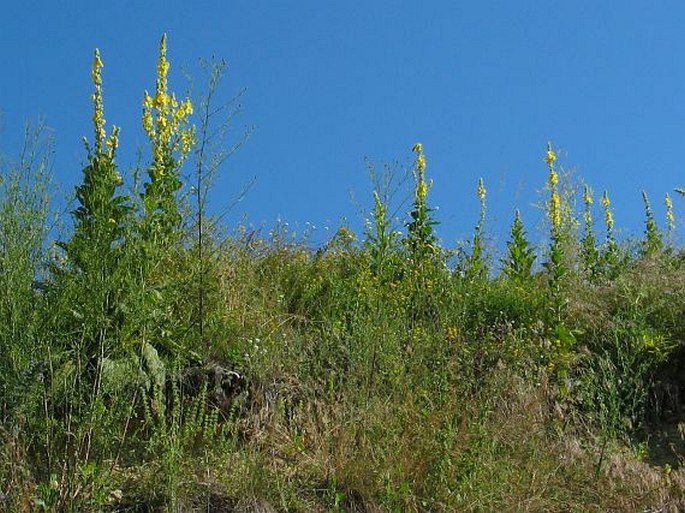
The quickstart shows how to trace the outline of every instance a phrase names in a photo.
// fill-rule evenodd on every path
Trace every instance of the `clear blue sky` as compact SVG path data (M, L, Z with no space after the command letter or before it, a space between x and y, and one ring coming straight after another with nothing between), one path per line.
M213 197L215 211L231 201L246 182L256 176L256 184L227 220L234 224L244 218L255 225L270 227L279 216L294 226L317 225L315 240L325 240L324 226L337 227L344 216L355 230L362 226L361 212L350 198L351 191L364 208L370 207L371 191L365 161L410 163L413 142L422 141L428 160L427 174L435 181L430 201L439 207L439 233L447 247L469 237L477 216L476 183L482 175L489 191L489 232L505 238L515 205L524 209L524 218L534 238L541 213L532 207L547 176L543 157L547 140L560 149L560 164L574 169L598 192L608 187L614 201L618 227L635 234L642 230L641 188L649 192L660 222L663 218L663 193L685 184L682 154L685 135L685 3L677 1L647 2L548 1L406 2L396 0L296 1L230 0L211 2L168 1L66 2L5 2L0 17L0 112L0 150L17 154L24 123L44 115L56 138L55 176L68 194L78 182L85 153L80 139L91 136L90 69L94 47L103 53L106 120L122 127L120 166L129 169L144 138L139 120L143 90L153 90L159 37L168 32L172 90L182 93L189 86L179 70L186 64L196 69L198 57L224 57L230 64L222 92L225 99L246 87L243 111L234 123L236 133L254 124L254 136L224 168ZM675 198L677 215L685 215L685 198Z

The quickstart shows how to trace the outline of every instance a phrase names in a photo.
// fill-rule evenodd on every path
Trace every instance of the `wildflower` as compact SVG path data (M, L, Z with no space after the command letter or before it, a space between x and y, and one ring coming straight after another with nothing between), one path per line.
M551 186L555 186L558 184L559 178L558 174L553 168L550 172L549 181Z
M561 229L562 217L561 213L562 207L562 200L557 188L559 180L559 176L558 173L554 167L554 163L556 159L556 155L550 143L548 143L545 160L549 168L549 174L548 183L551 191L551 195L548 214L554 230L556 233Z
M101 70L104 66L103 62L101 59L98 48L96 49L91 73L92 80L96 87L102 86Z
M614 222L614 218L613 213L610 207L611 203L607 191L605 191L602 198L602 204L604 208L605 222L609 236L610 238L613 231Z
M416 161L419 172L423 172L425 170L426 166L426 160L425 155L421 154L419 154Z
M193 105L189 98L179 102L174 95L168 93L168 72L170 68L170 64L166 57L166 34L160 42L160 55L157 67L157 78L155 95L151 96L147 91L144 93L142 123L145 131L152 143L153 149L153 163L151 167L153 180L160 178L166 173L164 168L170 162L167 157L171 154L178 151L181 155L174 161L179 165L183 162L184 158L191 150L196 141L194 127L188 127L188 118L193 114Z
M669 232L672 232L675 227L675 218L673 208L673 204L672 199L668 193L667 193L665 197L666 212L666 216L668 228Z
M547 149L547 153L545 159L545 160L547 164L550 168L553 167L555 161L556 161L557 157L551 145L551 143L548 143Z
M147 110L151 110L154 106L154 102L153 99L146 90L144 93L143 107Z
M594 200L592 195L592 191L589 186L585 185L583 195L583 200L585 207L584 218L587 226L592 226L592 218L591 207L593 204Z
M485 201L487 191L484 185L484 181L481 177L479 180L477 191L478 198L479 198L481 202Z
M422 202L427 197L428 189L427 182L426 184L425 180L421 179L417 187L416 193L417 199L421 200Z
M167 94L166 93L162 91L158 91L154 99L154 106L160 109L164 109L169 102L169 98Z
M118 148L119 140L119 133L120 129L116 126L113 126L112 134L111 134L106 143L110 149L110 153L112 153Z
M155 139L155 132L154 123L153 119L152 114L149 110L145 110L143 114L142 123L143 121L143 126L145 131L151 139Z
M188 154L191 150L196 141L195 136L195 131L193 126L190 130L183 131L181 134L181 153Z
M549 215L554 229L559 230L561 226L562 221L561 214L561 198L558 192L554 191L551 198Z
M93 121L95 130L95 144L96 152L100 153L106 137L103 100L102 89L102 76L101 72L103 65L98 48L96 49L91 74L93 82L95 86L95 90L91 98L94 105Z

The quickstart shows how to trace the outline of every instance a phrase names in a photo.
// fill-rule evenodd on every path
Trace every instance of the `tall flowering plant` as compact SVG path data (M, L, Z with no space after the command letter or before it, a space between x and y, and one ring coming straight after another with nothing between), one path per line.
M170 64L167 58L167 39L165 34L161 39L160 46L155 95L151 95L146 91L144 95L143 104L142 124L152 147L152 161L148 169L149 181L145 186L143 198L146 220L147 235L153 238L170 238L179 227L182 217L179 211L176 194L182 186L180 171L183 163L195 144L195 127L188 121L194 110L191 99L177 100L176 95L168 91L168 76Z
M117 189L123 182L116 165L115 158L119 137L119 128L114 126L108 136L104 111L102 69L104 65L98 50L96 48L91 73L94 89L91 98L93 105L94 140L92 146L85 137L84 142L88 155L88 163L83 170L83 182L76 189L77 208L73 213L75 220L75 232L70 241L59 244L65 249L70 264L86 272L89 265L100 265L104 256L114 250L115 242L122 237L122 224L129 209L126 205L127 197L117 194ZM89 258L89 254L101 254L98 258Z
M438 254L438 240L433 229L437 222L431 215L432 209L428 206L427 197L430 186L425 177L425 172L427 165L426 157L423 151L423 145L419 142L414 145L413 150L416 155L415 164L415 185L413 209L410 213L411 221L407 224L408 235L405 241L414 262L422 264L432 259Z

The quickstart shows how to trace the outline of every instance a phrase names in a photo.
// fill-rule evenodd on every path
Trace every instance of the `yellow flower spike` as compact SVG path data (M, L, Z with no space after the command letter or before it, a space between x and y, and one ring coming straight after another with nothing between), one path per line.
M96 153L101 154L106 137L104 113L104 107L102 89L102 75L101 71L104 65L98 49L96 49L91 74L95 89L91 97L94 107L93 120L95 132L95 147Z
M604 208L605 220L606 227L610 237L613 230L614 222L614 217L610 207L611 203L608 195L608 191L605 191L602 198L602 204Z
M419 173L420 180L424 180L423 179L424 172L427 165L426 157L423 152L423 146L421 142L416 142L412 149L417 155L416 160L416 166Z
M103 62L100 56L99 49L96 49L93 62L91 74L93 82L97 87L102 85L101 70L104 66Z
M153 153L153 161L150 168L150 175L154 181L160 179L169 174L174 175L176 170L169 169L170 162L174 161L176 168L180 167L195 143L195 129L189 122L189 118L193 111L191 99L178 100L174 94L168 91L168 75L170 64L166 57L167 53L166 34L161 39L160 45L155 94L152 96L146 91L143 98L143 108L142 121L143 127L151 142ZM168 159L173 155L174 159Z
M672 199L668 193L666 193L665 198L666 212L666 216L669 233L673 231L675 227L675 218L673 208L673 204Z
M588 185L584 185L583 200L585 207L585 211L583 215L585 222L587 226L592 226L592 216L591 207L593 204L594 200L592 195L592 191Z
M157 86L157 91L156 89L157 97L165 101L168 87L168 72L170 68L170 64L167 59L167 37L165 33L161 38L159 54L160 53L157 70L158 71Z
M484 181L483 178L480 178L478 183L477 194L481 202L485 201L487 191L484 185Z

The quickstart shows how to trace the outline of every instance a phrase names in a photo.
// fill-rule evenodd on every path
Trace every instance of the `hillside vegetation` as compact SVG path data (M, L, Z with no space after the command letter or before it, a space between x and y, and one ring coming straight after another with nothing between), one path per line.
M207 211L206 200L211 178L234 147L222 147L230 109L212 104L224 69L220 63L210 69L208 90L197 102L178 98L169 90L166 39L162 39L154 93L144 94L142 124L149 143L148 159L126 184L116 160L120 131L105 124L101 57L96 51L93 67L93 133L69 228L53 242L49 154L38 131L27 131L27 144L17 160L3 160L0 188L0 511L67 511L406 512L419 511L685 511L683 368L685 361L685 257L672 241L675 223L671 198L666 194L667 218L658 224L645 194L645 233L629 241L617 241L609 193L595 196L588 186L578 187L560 167L551 144L540 160L548 234L543 247L533 247L520 212L513 214L510 238L499 253L487 241L487 189L482 179L474 192L480 207L469 243L457 250L442 248L435 233L427 158L421 143L414 145L409 212L399 226L395 224L392 175L378 175L366 231L357 235L344 226L321 247L312 247L279 225L268 234L237 228L224 237Z

